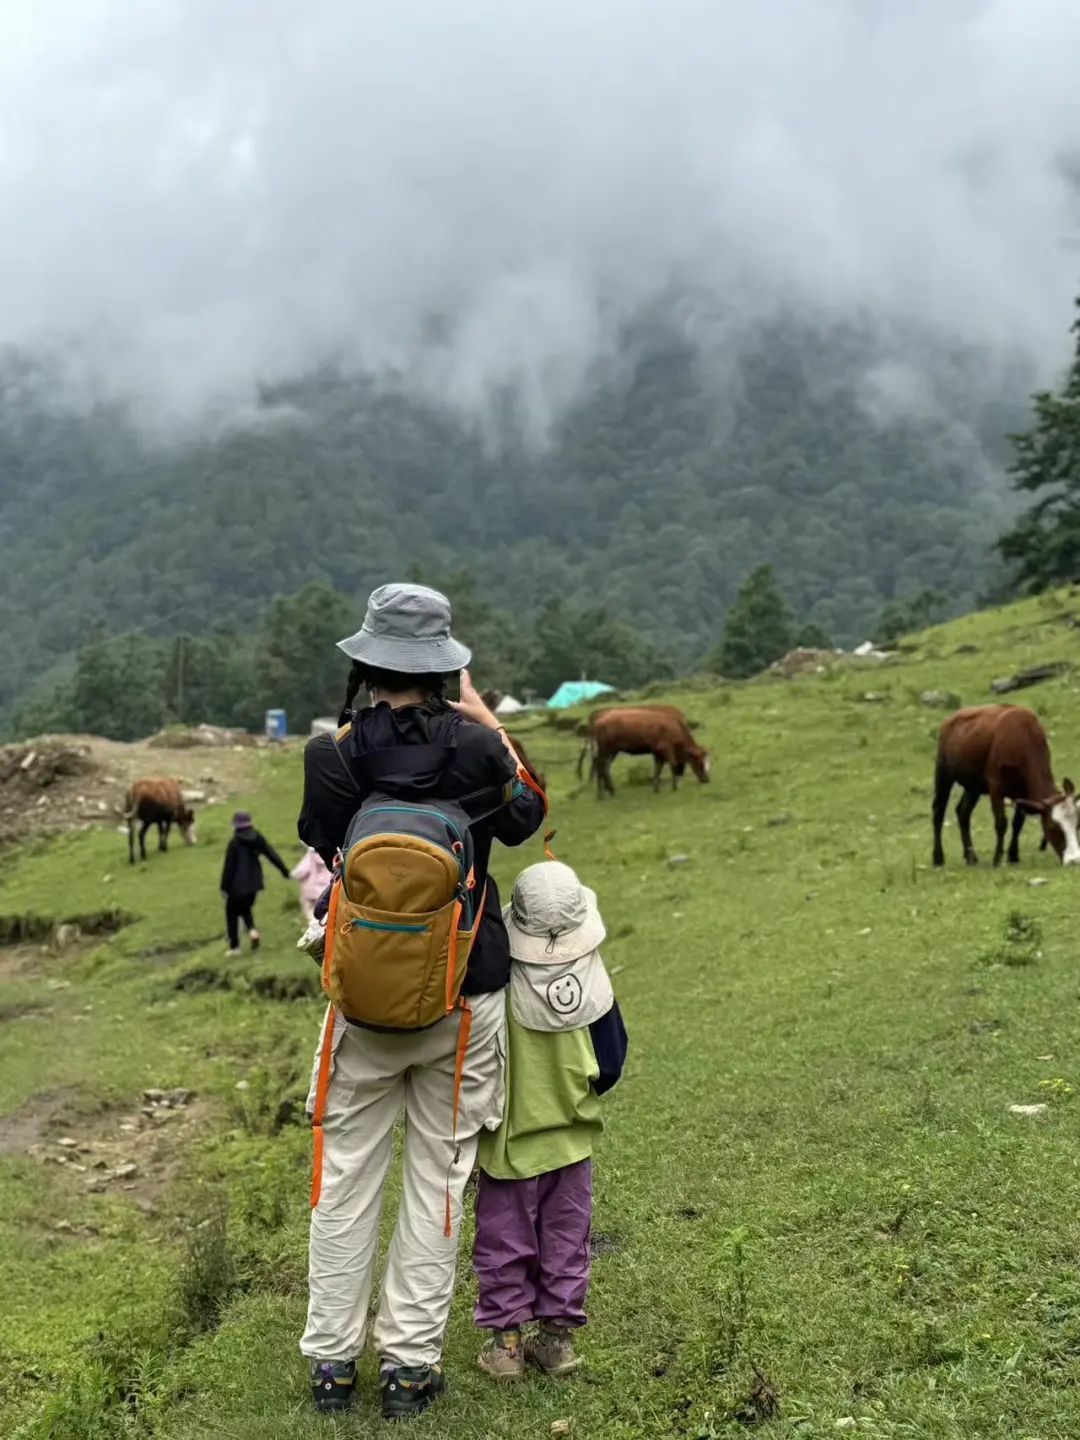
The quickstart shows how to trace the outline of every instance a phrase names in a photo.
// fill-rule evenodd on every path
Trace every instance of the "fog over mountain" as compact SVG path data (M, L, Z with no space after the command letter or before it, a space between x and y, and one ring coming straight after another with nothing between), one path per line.
M906 343L888 337L920 330L984 350L987 374L1017 352L1048 378L1066 355L1065 317L1077 270L1080 6L1064 0L664 0L395 0L395 4L348 0L160 0L136 7L116 0L57 0L0 10L0 339L61 357L69 395L135 395L153 418L188 419L208 407L244 407L259 380L282 380L328 359L349 367L398 367L436 396L484 413L500 387L520 387L529 424L538 435L578 392L592 361L611 353L622 321L668 286L698 298L679 315L689 334L721 353L780 305L821 317L870 317L886 338L877 402L917 405L926 393Z

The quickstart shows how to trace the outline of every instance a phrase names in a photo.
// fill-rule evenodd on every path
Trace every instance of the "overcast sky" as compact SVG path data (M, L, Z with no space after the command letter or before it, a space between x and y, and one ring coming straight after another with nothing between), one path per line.
M992 350L1025 349L1050 376L1068 353L1069 304L1080 266L1080 220L1066 171L1080 174L1079 0L382 0L12 0L0 9L0 339L59 345L81 372L180 412L220 396L242 401L256 377L277 378L331 355L367 364L413 364L434 316L454 316L453 342L426 379L459 401L478 404L494 381L516 379L540 409L562 403L609 340L614 320L674 276L693 279L734 317L790 302L931 324Z

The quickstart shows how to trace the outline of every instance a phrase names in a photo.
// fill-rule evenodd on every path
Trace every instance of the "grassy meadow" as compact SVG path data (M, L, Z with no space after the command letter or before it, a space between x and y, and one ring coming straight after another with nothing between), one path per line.
M562 1419L581 1440L768 1435L1071 1440L1080 1433L1080 1025L1080 875L1062 871L1028 824L1019 868L964 868L954 821L945 832L947 868L931 869L929 807L934 735L944 713L920 699L929 689L984 704L992 678L1047 660L1080 660L1080 598L1064 593L935 628L889 664L841 662L824 674L674 690L711 750L714 780L652 795L649 761L616 761L616 798L601 803L573 775L578 741L545 723L521 729L551 785L556 852L597 889L610 936L605 952L632 1040L627 1075L607 1101L608 1130L599 1153L591 1323L580 1342L588 1367L577 1379L497 1390L476 1370L467 1257L445 1347L451 1391L413 1433L462 1440L548 1436ZM309 1140L300 1106L322 1011L312 963L295 952L295 892L268 869L260 954L226 961L217 883L227 825L225 807L200 817L200 844L129 870L125 842L112 830L73 836L8 857L0 870L0 922L121 912L129 922L100 941L58 953L31 938L0 951L0 1435L18 1440L296 1440L381 1434L372 1356L352 1415L336 1422L309 1415L305 1367L296 1348L304 1313ZM249 802L259 826L291 859L300 777L298 750L257 757ZM1015 697L1045 718L1058 774L1080 779L1080 670ZM147 1087L191 1089L192 1103L158 1126L124 1130ZM132 1190L95 1180L92 1145L137 1167ZM83 1171L26 1152L62 1137L88 1142ZM541 854L539 840L496 858L501 881ZM992 854L992 824L984 801L973 822L981 854ZM1047 1106L1034 1118L1009 1113L1012 1104Z

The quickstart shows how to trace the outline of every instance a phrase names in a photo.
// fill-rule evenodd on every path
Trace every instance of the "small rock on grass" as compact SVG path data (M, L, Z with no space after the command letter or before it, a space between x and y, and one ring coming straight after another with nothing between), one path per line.
M1013 1104L1008 1107L1010 1114L1025 1118L1037 1118L1047 1114L1049 1107L1047 1103L1037 1103L1035 1104Z
M857 1420L851 1416L845 1416L837 1419L835 1423L835 1428L839 1430L853 1430L857 1428Z
M1050 884L1048 877L1034 877L1028 880L1029 887L1035 888Z
M667 863L669 867L675 868L689 864L691 856L683 854L676 854L668 857Z
M566 1436L572 1434L573 1422L571 1419L560 1419L551 1423L550 1433L553 1437Z

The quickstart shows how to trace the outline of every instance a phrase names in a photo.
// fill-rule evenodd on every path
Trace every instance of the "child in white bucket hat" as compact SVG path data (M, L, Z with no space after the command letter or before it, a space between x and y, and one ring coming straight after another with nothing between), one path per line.
M481 1135L474 1265L480 1286L475 1321L493 1334L477 1363L492 1378L515 1381L523 1376L527 1360L549 1375L564 1375L578 1367L570 1335L585 1322L592 1201L591 1170L593 1144L603 1125L599 1097L619 1079L628 1045L625 1029L599 949L606 934L594 895L567 865L548 860L531 866L519 876L504 914L512 958L507 1012L506 1103L500 1127ZM521 1327L535 1321L539 1331L524 1342Z

